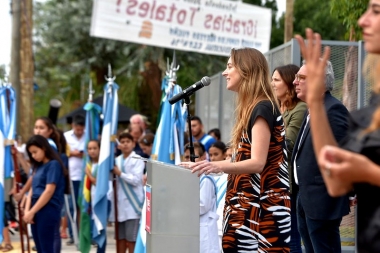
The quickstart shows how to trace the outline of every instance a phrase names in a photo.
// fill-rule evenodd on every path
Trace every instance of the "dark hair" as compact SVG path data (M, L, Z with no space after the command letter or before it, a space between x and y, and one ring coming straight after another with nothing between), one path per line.
M41 162L37 162L32 156L29 150L30 146L35 146L43 150L44 150L45 156L49 161L52 160L56 160L61 166L62 171L65 179L65 193L69 193L69 184L68 171L61 159L59 155L51 146L46 138L40 135L34 135L27 141L26 146L26 150L29 157L30 162L34 170L38 169L43 163Z
M202 125L203 125L201 119L197 116L192 116L191 119L191 121L197 121Z
M59 140L60 142L58 147L59 153L63 153L66 154L66 150L67 144L66 138L64 136L64 132L62 130L58 129L57 128L57 132L59 135Z
M66 143L66 141L63 135L61 137L61 135L57 128L53 123L51 119L47 117L40 117L35 120L42 120L49 130L52 130L52 132L49 137L49 138L53 140L57 147L58 152L62 153L66 151L65 150L66 145L64 146L62 146L63 141L64 142ZM65 140L60 140L63 139Z
M210 135L212 133L216 136L217 140L220 140L221 138L221 134L219 129L218 128L214 128L214 129L209 130L208 134Z
M73 119L73 123L74 125L85 126L85 118L81 115L75 115Z
M100 141L96 139L92 139L88 141L87 146L90 142L94 142L97 143L97 144L100 149Z
M211 147L209 148L214 147L221 150L224 154L225 153L227 149L226 144L225 146L224 142L218 141L214 143L210 146Z
M134 142L133 136L131 134L127 132L122 132L119 136L119 141L121 141L123 139L129 139Z
M284 82L287 86L288 92L286 96L287 96L287 100L285 102L285 106L290 110L294 108L300 100L297 96L293 82L295 78L295 76L298 72L300 68L297 66L293 64L287 64L289 65L280 66L274 69L272 76L275 71L277 71L278 72ZM280 100L279 103L281 103Z
M151 146L153 144L155 135L151 133L148 133L143 136L141 136L138 142L141 144L148 145L146 146Z
M194 149L198 149L200 152L199 151L199 156L203 156L203 155L205 152L205 148L203 144L198 142L195 142L193 143ZM190 150L190 143L187 143L184 148L184 151L189 150Z

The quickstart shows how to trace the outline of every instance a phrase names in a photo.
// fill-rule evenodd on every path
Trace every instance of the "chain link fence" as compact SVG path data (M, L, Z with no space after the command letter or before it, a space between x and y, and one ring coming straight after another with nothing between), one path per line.
M339 99L347 107L349 111L359 109L368 104L371 94L371 85L365 81L362 70L366 54L362 42L330 41L322 41L323 47L329 46L331 50L330 60L334 69L335 83L332 95ZM226 89L226 81L221 72L211 77L211 85L196 94L195 112L202 120L206 132L213 128L219 128L221 132L223 142L227 143L230 139L230 135L234 122L234 105L235 93ZM265 53L271 73L277 67L288 64L302 65L302 60L299 46L296 40L292 40ZM354 252L355 239L355 208L351 208L350 214L344 218L340 227L343 250L346 252Z

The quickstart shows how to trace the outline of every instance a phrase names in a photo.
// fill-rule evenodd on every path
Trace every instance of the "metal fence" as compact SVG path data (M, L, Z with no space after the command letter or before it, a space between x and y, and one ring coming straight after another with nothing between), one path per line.
M341 100L350 111L361 108L369 103L371 92L371 85L365 81L362 72L364 61L366 55L362 42L330 41L322 41L322 47L329 46L331 50L330 60L334 69L335 85L332 95ZM226 81L220 72L211 77L211 85L196 94L195 112L202 120L206 132L213 128L219 128L222 136L222 141L227 142L229 141L231 130L234 123L234 92L226 90ZM302 65L302 60L299 46L296 40L294 39L265 53L271 72L278 66L289 64ZM341 227L342 245L345 245L345 252L353 252L354 240L354 224L355 222L354 209L352 209L351 214L343 219Z

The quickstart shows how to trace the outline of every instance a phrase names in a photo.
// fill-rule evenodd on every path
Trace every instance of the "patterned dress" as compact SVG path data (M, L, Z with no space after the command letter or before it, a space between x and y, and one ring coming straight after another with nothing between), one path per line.
M263 252L289 252L290 230L291 226L290 211L289 182L284 137L285 134L283 120L277 108L273 114L273 105L268 101L261 101L253 110L247 130L243 133L239 145L236 161L240 161L250 159L251 155L251 141L255 141L251 134L251 129L259 115L266 120L271 131L270 145L266 165L261 173L251 174L229 174L228 179L227 190L224 210L223 245L223 249L224 253Z

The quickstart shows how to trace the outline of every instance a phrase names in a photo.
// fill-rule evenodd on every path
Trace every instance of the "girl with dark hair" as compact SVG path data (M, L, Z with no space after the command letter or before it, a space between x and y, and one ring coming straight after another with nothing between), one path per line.
M40 135L35 135L28 140L26 148L33 171L32 188L28 195L25 210L24 221L31 224L33 237L36 245L37 251L41 253L45 253L58 252L55 246L55 236L59 231L61 208L62 210L65 189L67 185L67 170L63 164L57 152L54 151L46 138Z
M294 146L308 106L298 98L293 84L296 74L298 73L299 67L292 64L285 65L275 68L272 75L272 85L278 100L280 106L280 110L285 124L285 139L287 151L288 170L290 180L292 178L293 171L293 167L291 163L291 159ZM293 187L292 180L289 181L291 196L291 230L290 251L295 253L302 252L301 245L301 237L298 231L298 228L296 212L297 186Z

